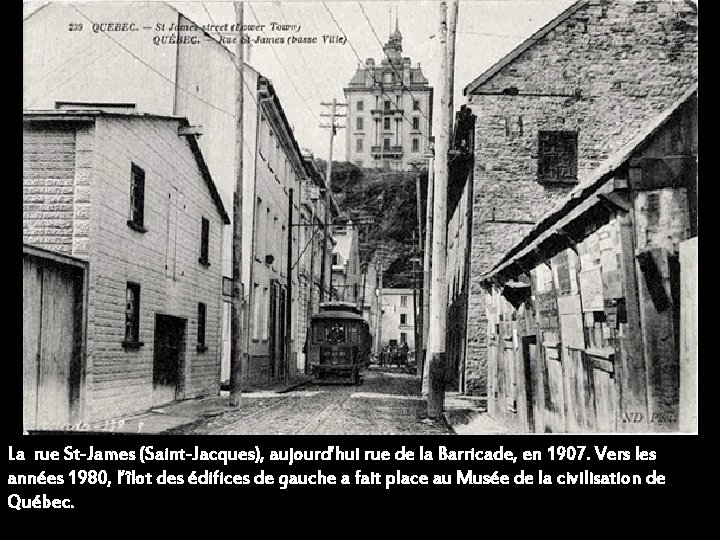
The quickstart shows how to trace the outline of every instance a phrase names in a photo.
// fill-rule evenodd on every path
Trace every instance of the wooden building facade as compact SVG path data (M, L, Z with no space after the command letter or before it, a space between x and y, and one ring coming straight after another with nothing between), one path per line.
M645 127L638 136L577 187L568 198L547 215L481 279L487 293L488 413L515 426L518 432L557 432L678 431L680 417L689 413L680 409L680 376L697 370L696 346L680 354L680 322L682 318L684 333L697 336L695 313L681 313L681 290L698 290L694 275L681 267L680 252L697 241L697 85L693 85L682 98ZM685 399L684 409L695 404Z

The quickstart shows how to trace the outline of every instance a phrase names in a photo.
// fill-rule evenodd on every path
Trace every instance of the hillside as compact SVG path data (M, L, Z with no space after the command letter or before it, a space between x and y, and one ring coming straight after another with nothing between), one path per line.
M417 232L416 179L420 174L421 196L424 220L427 183L427 172L402 172L361 169L349 162L334 162L331 187L340 209L342 218L373 223L359 228L361 259L363 263L373 261L379 255L378 246L385 246L382 250L386 255L384 287L412 287L412 263L410 259L413 255L413 231ZM326 162L318 159L318 165L321 171L326 171Z

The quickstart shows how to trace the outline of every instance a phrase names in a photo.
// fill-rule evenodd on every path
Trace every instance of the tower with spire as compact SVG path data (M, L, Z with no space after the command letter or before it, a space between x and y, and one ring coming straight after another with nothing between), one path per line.
M364 64L359 64L354 75L344 90L348 109L348 121L346 133L346 159L360 167L401 171L413 170L413 163L423 164L431 134L432 103L433 91L419 64L413 65L410 58L402 55L402 34L399 28L399 21L396 14L395 27L382 49L383 55L377 63L374 58L367 58Z

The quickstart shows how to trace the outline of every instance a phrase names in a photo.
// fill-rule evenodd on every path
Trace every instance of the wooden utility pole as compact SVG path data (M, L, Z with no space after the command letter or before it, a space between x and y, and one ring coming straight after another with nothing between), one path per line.
M432 275L431 284L432 290L430 306L430 337L428 345L428 418L439 419L443 412L445 392L445 369L446 351L445 342L447 311L446 243L447 237L447 203L448 165L447 161L450 135L448 118L451 112L448 106L449 99L453 91L450 72L453 68L449 63L449 59L454 56L454 41L448 44L448 35L454 33L454 29L448 30L446 1L440 4L441 16L440 28L441 60L441 78L443 85L441 100L441 130L438 138L434 193ZM456 23L457 18L451 18L451 23Z
M376 335L376 354L380 356L382 348L381 342L382 330L381 320L382 316L382 298L384 257L381 253L379 261L379 279L377 293L376 327L375 337Z
M235 54L236 68L236 130L235 153L236 182L233 200L232 270L233 284L233 291L231 307L231 339L230 406L236 407L240 405L241 397L241 372L242 368L241 347L241 327L243 300L242 292L242 241L243 199L243 111L244 77L244 59L242 39L243 15L243 2L235 1L234 5L238 35Z
M428 160L428 177L426 210L425 233L423 271L423 304L422 309L423 313L422 354L423 359L422 384L422 393L426 395L428 387L427 363L427 350L429 337L430 319L429 313L431 289L433 234L433 212L434 190L434 160L432 156Z
M328 249L328 242L330 235L330 225L331 182L333 161L333 141L338 129L342 129L344 126L336 124L336 118L343 117L347 115L338 113L337 108L346 106L347 104L339 104L334 97L332 103L321 102L321 106L331 107L331 113L321 113L320 117L331 117L330 124L320 124L320 127L330 129L330 134L329 153L326 171L326 178L324 230L325 232L322 259L321 277L322 285L320 292L320 302L325 301L326 283L329 277L330 285L327 287L328 291L328 301L330 298L330 291L332 283L332 274L327 275L327 263L329 258Z
M448 96L448 115L447 119L448 127L448 149L450 146L450 140L453 136L454 108L454 76L455 54L456 32L457 21L459 8L459 4L458 0L454 0L451 5L448 14L447 46L448 58L448 77L450 92Z

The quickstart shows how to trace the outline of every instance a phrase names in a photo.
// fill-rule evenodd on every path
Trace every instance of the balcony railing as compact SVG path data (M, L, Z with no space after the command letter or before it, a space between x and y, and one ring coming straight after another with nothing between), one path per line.
M388 157L400 157L403 153L403 146L392 146L388 147L376 146L371 147L371 154L376 155L380 155Z
M398 115L404 115L404 109L398 109L394 108L388 109L371 109L371 115L383 115L387 116Z

